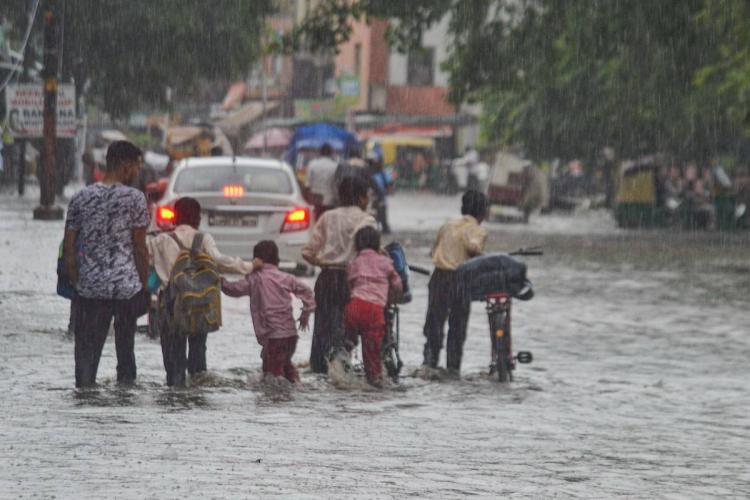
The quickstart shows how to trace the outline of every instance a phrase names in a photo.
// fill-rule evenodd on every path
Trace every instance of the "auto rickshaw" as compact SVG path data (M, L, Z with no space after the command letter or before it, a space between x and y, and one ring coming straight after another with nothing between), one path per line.
M691 205L691 199L682 199L667 198L663 186L663 181L659 176L659 166L649 162L632 162L622 166L617 189L615 215L618 226L625 228L642 228L675 226L691 228L704 227L708 225L705 217ZM728 185L713 193L713 199L709 207L718 229L734 229L742 226L747 207L737 199L737 187L727 180Z
M379 146L383 153L383 161L385 166L391 168L394 174L396 186L413 189L426 188L437 189L445 176L441 169L436 153L435 140L429 137L424 137L400 135L384 135L370 138L367 142L366 147L367 152Z

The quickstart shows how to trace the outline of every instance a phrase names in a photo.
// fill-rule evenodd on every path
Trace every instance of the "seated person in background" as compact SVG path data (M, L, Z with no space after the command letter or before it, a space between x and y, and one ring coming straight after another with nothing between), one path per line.
M702 179L698 178L688 182L685 194L685 200L696 224L707 229L714 229L716 221L716 213L711 194L705 187Z
M279 253L276 243L272 241L261 241L253 249L255 271L247 275L241 280L232 282L222 279L222 291L230 297L249 296L250 311L257 341L262 347L261 357L263 373L285 378L293 383L299 381L299 375L292 361L298 339L298 334L293 315L291 294L297 296L303 302L303 309L298 321L301 330L307 330L310 315L315 309L315 302L312 290L297 278L278 269Z

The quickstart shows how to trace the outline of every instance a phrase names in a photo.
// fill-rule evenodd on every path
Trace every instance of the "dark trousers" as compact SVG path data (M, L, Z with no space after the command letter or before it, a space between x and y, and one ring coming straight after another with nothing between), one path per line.
M172 331L167 327L160 327L162 351L167 383L168 386L185 386L186 370L191 376L207 370L206 361L206 349L207 333L190 336L186 336ZM189 346L189 350L186 358L186 350Z
M315 285L315 296L316 306L310 362L311 370L315 373L327 373L327 357L331 352L344 347L344 310L349 298L349 289L346 270L341 269L323 269L317 279Z
M449 324L447 343L447 368L456 370L460 370L464 341L465 341L471 302L458 281L455 271L436 269L432 274L429 284L429 293L427 314L423 332L426 339L424 347L424 363L432 367L437 366L443 343L443 332L446 318Z
M384 197L382 200L378 200L375 202L376 214L376 221L380 224L381 232L384 234L390 234L391 230L387 218L387 205L386 200Z
M140 306L142 300L141 293L130 299L95 299L80 297L75 297L75 379L76 387L85 387L95 384L99 361L109 330L110 325L114 317L115 341L117 360L117 382L133 382L136 377L136 364L134 350L134 338Z
M284 377L291 382L295 383L300 381L299 375L296 368L292 362L292 358L295 351L298 337L285 337L287 338L267 339L261 353L262 363L263 374L271 374L277 377Z

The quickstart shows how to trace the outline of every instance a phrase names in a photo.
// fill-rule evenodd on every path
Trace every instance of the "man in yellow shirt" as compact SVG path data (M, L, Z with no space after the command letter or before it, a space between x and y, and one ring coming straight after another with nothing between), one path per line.
M463 195L461 212L463 216L444 224L440 229L432 250L432 256L435 269L429 283L428 308L423 332L426 340L424 347L424 365L430 368L437 368L443 341L443 331L446 318L449 324L446 348L448 372L458 377L470 310L470 298L464 291L457 279L456 268L463 262L484 252L487 231L479 225L487 215L488 203L486 196L481 192L470 190Z

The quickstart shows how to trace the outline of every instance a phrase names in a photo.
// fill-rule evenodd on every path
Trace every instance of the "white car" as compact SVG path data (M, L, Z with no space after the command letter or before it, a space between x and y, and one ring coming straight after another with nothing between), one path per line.
M154 219L159 230L168 230L173 227L176 215L173 204L181 197L189 196L200 202L202 209L201 231L212 234L221 253L251 260L254 245L262 240L274 240L279 248L281 267L287 270L304 271L310 269L301 256L301 248L308 242L312 220L310 207L306 203L290 166L278 160L243 157L202 157L182 159L176 165L163 196L156 207Z

